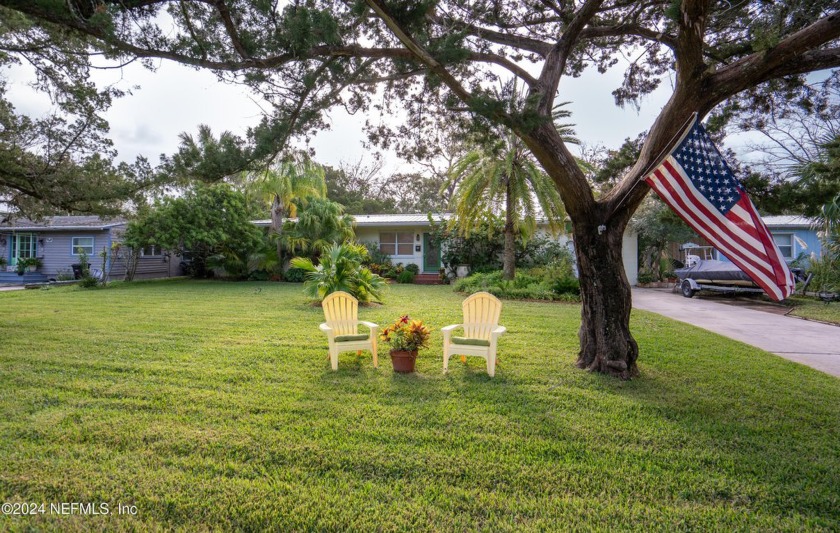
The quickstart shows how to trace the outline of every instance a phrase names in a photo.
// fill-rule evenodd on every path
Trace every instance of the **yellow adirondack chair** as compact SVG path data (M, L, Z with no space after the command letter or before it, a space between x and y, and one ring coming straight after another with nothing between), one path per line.
M444 327L442 331L444 336L443 345L443 370L447 372L450 357L457 354L462 355L461 360L465 362L467 355L481 357L486 360L488 376L493 377L495 373L497 345L498 338L506 332L506 328L498 324L502 305L500 300L487 292L478 292L468 297L463 303L463 324L457 324ZM462 326L464 331L464 337L454 336L453 331Z
M337 370L339 353L347 351L356 351L360 354L362 350L370 350L373 356L373 366L378 369L377 342L377 336L378 324L358 320L358 300L346 292L339 291L330 294L322 302L326 322L318 327L328 336L329 353L332 370ZM360 324L369 328L369 333L359 334L358 328Z

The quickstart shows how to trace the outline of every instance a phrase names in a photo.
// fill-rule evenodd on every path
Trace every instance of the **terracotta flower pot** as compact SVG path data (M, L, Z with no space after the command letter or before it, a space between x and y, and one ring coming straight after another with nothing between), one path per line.
M391 350L390 354L394 371L398 373L411 373L415 371L415 363L418 352L416 351Z

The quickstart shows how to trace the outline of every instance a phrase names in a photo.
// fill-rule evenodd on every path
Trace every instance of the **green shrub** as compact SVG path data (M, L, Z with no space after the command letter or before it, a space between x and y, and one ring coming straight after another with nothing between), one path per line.
M247 279L250 281L268 281L270 278L270 274L264 270L255 270L249 274Z
M559 295L569 294L567 295L579 296L580 292L580 287L579 280L575 278L563 278L554 281L552 288L553 292Z
M310 258L295 257L291 261L292 267L306 270L306 280L304 284L304 293L311 297L321 301L328 295L337 291L343 291L349 293L363 303L371 301L381 301L381 294L385 287L385 281L377 275L371 273L369 269L362 267L364 248L348 244L334 244L325 249L325 253L319 258L319 264L315 265Z
M80 280L79 285L83 288L96 288L99 284L99 280L92 276L87 275Z
M285 281L289 282L300 283L304 282L306 278L306 270L299 268L291 267L285 272L283 277Z
M414 282L415 274L410 270L406 269L406 270L402 272L397 276L396 281L402 284L410 284Z
M419 266L416 264L411 263L411 264L406 265L405 270L412 273L412 274L416 276L419 272Z
M643 284L652 283L655 279L653 274L647 270L643 270L639 272L637 279L639 284Z
M578 280L574 277L573 272L563 264L554 264L549 266L529 269L520 269L513 280L503 280L501 270L488 273L477 273L465 278L456 281L454 287L456 291L471 294L476 292L485 291L504 299L535 299L539 300L575 302L579 300L580 289Z

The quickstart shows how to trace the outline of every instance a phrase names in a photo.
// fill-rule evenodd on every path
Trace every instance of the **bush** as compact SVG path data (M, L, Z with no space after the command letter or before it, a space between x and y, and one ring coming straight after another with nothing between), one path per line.
M416 264L411 263L411 264L406 265L405 270L412 273L415 276L419 274L419 266Z
M304 284L304 291L307 295L320 301L333 292L340 291L348 292L361 302L380 301L382 292L385 287L385 281L360 265L366 252L363 247L346 244L334 244L326 249L324 254L320 258L320 263L316 266L310 258L294 257L290 264L295 268L306 270L306 280Z
M402 272L397 276L396 281L402 284L410 284L414 282L415 274L410 270L406 269L406 270Z
M481 291L485 291L504 299L535 299L539 300L575 302L579 300L580 289L578 280L574 277L573 272L563 263L538 268L526 269L520 269L516 274L514 280L503 280L501 270L489 273L478 273L457 281L454 287L456 291L463 292L470 294Z
M289 282L300 283L304 282L306 278L306 270L299 268L291 267L285 272L283 277L285 281Z
M650 272L646 270L643 270L638 273L637 280L639 284L645 284L652 283L655 279L654 275Z
M390 279L397 279L405 270L405 269L402 263L398 263L392 266L381 275L384 277Z
M85 288L94 288L99 285L99 281L97 278L88 275L80 279L79 286Z

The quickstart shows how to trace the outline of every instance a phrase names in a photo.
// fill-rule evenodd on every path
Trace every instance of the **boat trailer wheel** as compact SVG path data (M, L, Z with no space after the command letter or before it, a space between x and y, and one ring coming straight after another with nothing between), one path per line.
M693 289L690 282L687 279L682 281L681 288L681 292L683 296L687 298L691 298L695 296L697 290Z

